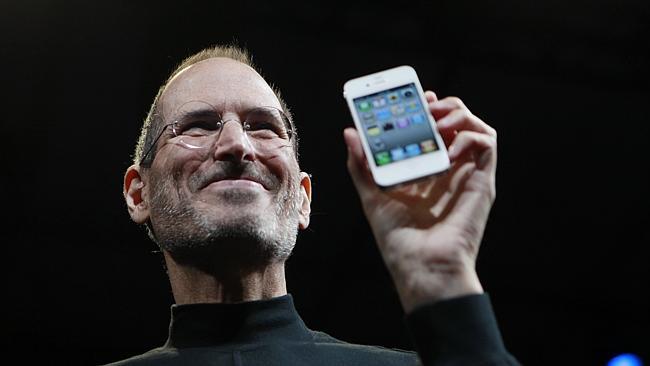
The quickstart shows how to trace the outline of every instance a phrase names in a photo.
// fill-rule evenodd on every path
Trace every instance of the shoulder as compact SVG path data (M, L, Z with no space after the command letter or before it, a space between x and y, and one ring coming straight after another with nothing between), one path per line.
M164 365L166 360L173 359L177 354L176 350L172 348L159 347L142 354L134 356L129 358L104 365L105 366L136 366L154 365L152 364L160 365Z
M389 348L380 346L356 344L346 342L335 338L323 332L311 330L315 345L323 351L331 348L332 353L344 359L354 358L358 360L363 360L372 364L385 364L414 365L419 364L419 360L417 352L395 348Z

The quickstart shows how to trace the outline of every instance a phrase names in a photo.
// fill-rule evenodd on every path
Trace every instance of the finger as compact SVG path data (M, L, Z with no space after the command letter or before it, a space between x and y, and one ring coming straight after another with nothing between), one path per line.
M462 131L457 134L448 151L449 157L452 161L458 160L462 156L471 156L479 169L492 168L496 166L496 161L497 143L495 138L486 134L472 131Z
M347 167L356 188L362 200L366 198L368 194L379 188L374 183L374 182L366 159L358 132L353 128L346 128L344 131L344 139L347 146L348 152Z
M427 102L430 103L436 102L438 100L437 95L432 91L428 90L426 91L425 92L425 97Z
M468 109L462 101L462 100L456 97L446 97L446 98L429 103L429 108L433 116L436 120L442 118L452 111L458 109Z
M438 128L438 131L443 139L445 146L450 147L458 132L458 131L451 129L442 129Z
M455 131L439 131L441 135L442 136L446 146L450 146L449 145L455 136ZM428 90L426 91L425 92L425 97L427 101L429 104L434 103L438 101L437 95L432 91Z
M457 109L452 111L443 118L437 121L437 126L440 131L461 131L466 130L484 133L496 138L497 134L496 130L471 113L468 109Z

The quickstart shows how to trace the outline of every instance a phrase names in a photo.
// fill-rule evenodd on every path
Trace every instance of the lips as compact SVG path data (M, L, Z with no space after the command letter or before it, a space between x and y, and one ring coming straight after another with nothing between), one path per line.
M204 188L211 186L226 187L231 188L235 188L239 187L244 188L248 187L253 188L262 188L268 191L268 189L264 184L257 180L249 177L230 177L226 178L220 179L210 181Z
M238 163L226 161L217 161L206 170L200 170L190 177L190 184L196 187L200 190L214 184L224 186L236 187L239 185L243 187L253 187L262 188L268 191L276 191L281 185L279 179L262 167L257 166L251 163Z

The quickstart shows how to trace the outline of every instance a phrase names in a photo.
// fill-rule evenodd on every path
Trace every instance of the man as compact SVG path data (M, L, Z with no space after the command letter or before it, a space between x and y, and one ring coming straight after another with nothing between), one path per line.
M347 164L380 250L395 283L418 353L349 344L308 329L299 317L286 290L284 264L295 244L298 229L306 229L310 220L311 183L309 175L300 171L297 159L297 135L285 103L252 66L247 53L235 47L212 47L186 59L161 87L143 127L133 163L124 176L124 194L130 216L137 223L146 225L152 238L162 249L175 301L168 341L161 347L115 365L333 365L414 365L420 362L427 365L516 365L503 346L489 303L475 272L475 259L495 193L496 131L470 113L458 98L437 99L435 93L427 92L429 107L449 148L454 167L445 176L390 191L382 191L373 184L356 130L350 128L343 131L349 154Z

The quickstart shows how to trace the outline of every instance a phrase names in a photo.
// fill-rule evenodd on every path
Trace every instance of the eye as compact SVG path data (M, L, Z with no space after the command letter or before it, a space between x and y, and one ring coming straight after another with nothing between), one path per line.
M193 120L191 121L184 122L179 125L179 130L180 134L188 136L203 136L208 135L216 131L220 127L220 123L216 121L208 120Z
M270 130L275 132L276 131L276 127L274 123L264 120L260 121L249 121L248 124L250 130Z
M282 119L277 112L268 111L263 109L259 109L250 113L247 117L247 130L256 136L269 138L278 137L286 137L287 133Z
M286 134L281 124L278 123L271 120L255 120L251 121L248 121L247 129L250 135L255 137L262 138L271 138L284 137Z

